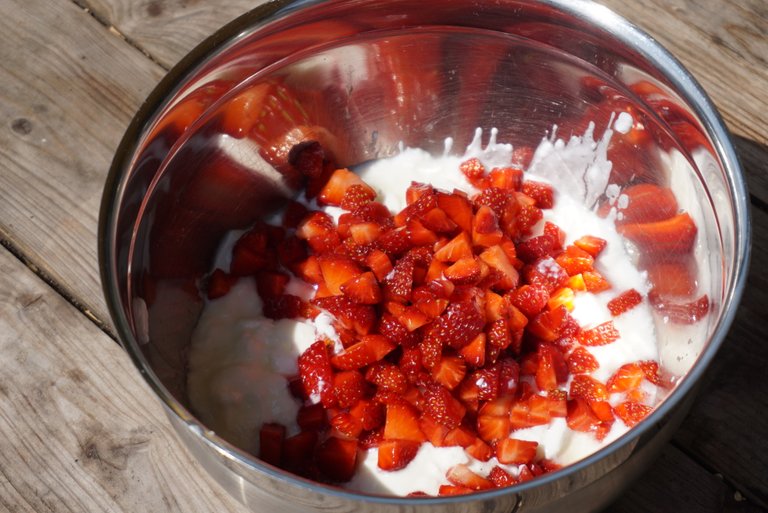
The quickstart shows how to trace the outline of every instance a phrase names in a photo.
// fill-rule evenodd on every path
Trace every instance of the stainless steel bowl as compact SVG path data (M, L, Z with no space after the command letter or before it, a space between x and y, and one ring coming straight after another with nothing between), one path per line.
M604 7L582 0L498 1L444 0L439 5L403 0L272 1L233 21L195 49L156 87L129 126L114 159L105 190L100 221L100 263L105 294L120 341L163 404L174 427L205 468L235 497L260 511L471 512L505 511L594 512L612 501L649 463L684 418L702 375L718 349L733 318L746 279L750 230L745 187L732 143L713 105L689 73L650 37ZM697 325L700 333L684 337L661 321L657 327L663 339L662 358L673 363L682 379L651 415L620 439L572 466L513 487L453 498L399 498L364 495L304 480L262 462L216 436L190 414L185 396L186 348L203 304L197 282L209 270L215 250L227 230L247 227L295 192L286 151L302 138L273 123L262 140L227 138L221 135L224 111L243 90L271 81L286 85L291 101L300 103L301 120L292 119L332 149L342 166L394 154L400 142L440 152L445 136L468 142L475 127L497 127L505 140L534 146L557 123L563 136L583 129L587 117L605 127L613 102L632 106L635 116L648 125L655 150L676 151L683 165L674 169L643 153L615 155L615 168L632 164L647 182L688 182L701 216L699 274L712 302L711 313Z

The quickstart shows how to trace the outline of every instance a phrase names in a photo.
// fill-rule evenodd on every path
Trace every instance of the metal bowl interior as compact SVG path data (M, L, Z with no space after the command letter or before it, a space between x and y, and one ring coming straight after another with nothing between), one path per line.
M407 1L333 0L326 2L273 2L241 17L197 48L156 88L128 129L113 163L102 206L100 233L100 259L106 296L120 340L166 408L182 438L214 477L246 504L268 503L285 510L404 511L431 509L446 511L560 511L593 511L612 499L648 462L682 419L697 383L727 331L743 288L748 257L749 224L744 183L726 130L705 94L678 62L642 32L601 6L589 2L509 1L480 4L467 0L449 0L439 10ZM185 390L187 349L204 301L198 289L224 236L270 214L297 193L298 180L287 161L290 148L308 137L321 141L344 167L395 154L402 144L441 154L447 136L461 149L477 127L499 129L499 139L534 148L556 126L560 137L583 133L592 121L599 136L619 111L628 109L646 126L651 143L625 151L613 150L610 183L656 183L672 187L681 206L696 219L699 231L696 253L699 289L711 299L710 313L696 325L684 327L656 318L661 364L679 379L675 387L650 416L622 438L576 464L523 485L461 498L413 499L367 496L313 483L275 469L216 436L190 412ZM250 92L271 90L277 104L258 113L270 120L257 135L236 138L223 133L228 117ZM593 208L597 195L581 190L585 204Z

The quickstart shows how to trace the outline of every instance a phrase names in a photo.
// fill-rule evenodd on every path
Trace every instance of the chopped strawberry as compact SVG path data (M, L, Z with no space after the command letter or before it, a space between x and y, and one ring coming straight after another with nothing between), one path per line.
M484 365L486 358L486 333L479 333L470 343L458 350L459 354L464 361L469 365L476 368L482 367Z
M477 418L477 428L478 436L483 440L492 444L508 437L511 430L509 415L501 416L481 414Z
M302 431L319 431L323 429L327 426L327 416L325 407L320 403L314 404L304 405L300 407L297 413L297 423Z
M489 206L481 205L473 218L472 241L475 246L489 247L500 243L503 239L504 235L499 227L498 217Z
M595 293L602 292L611 288L611 284L599 273L595 271L585 271L581 274L585 288L588 292Z
M652 290L649 294L649 300L654 309L672 322L682 324L692 324L697 322L707 315L709 311L709 299L706 294L691 302L679 302L662 297Z
M406 377L396 365L384 361L380 361L369 366L366 372L365 379L377 386L379 390L383 390L401 394L405 393L408 387L408 381Z
M361 368L380 360L387 354L396 348L396 344L392 342L382 335L371 334L363 337L355 344L347 348L342 352L333 356L331 362L335 368L343 370L352 370Z
M510 297L511 303L525 314L526 316L531 317L542 311L546 306L550 296L544 288L528 285L524 285L511 292Z
M425 437L419 427L418 414L412 407L406 403L399 402L386 405L386 417L383 435L386 440L407 440L419 443L424 441Z
M387 254L379 250L373 250L366 258L366 264L371 270L379 281L384 280L388 274L392 271L393 267L391 262Z
M490 185L498 188L512 190L520 190L523 182L523 169L512 167L504 167L502 168L493 168L489 174Z
M495 487L500 488L515 485L518 481L512 475L502 468L498 466L494 466L491 470L487 478L493 483Z
M568 357L567 360L568 367L571 374L590 374L599 368L599 364L593 355L584 347L578 346L571 353Z
M539 259L550 255L554 250L556 243L555 239L550 234L545 234L539 236L533 237L517 245L517 254L520 259L527 263L532 263Z
M333 373L328 348L324 341L317 341L304 351L299 357L298 363L299 371L306 394L310 397L317 397L322 404L329 408L335 406L336 398L333 387Z
M354 406L358 401L364 397L367 387L362 374L356 370L349 370L336 373L333 379L333 386L336 396L339 408L348 408Z
M639 363L629 363L621 366L609 379L606 384L608 391L612 393L621 392L625 392L633 390L639 387L646 376L645 372Z
M387 471L393 471L405 468L415 457L418 452L420 446L420 442L408 440L383 440L378 446L377 452L378 456L377 464L380 469Z
M587 432L596 430L600 425L600 421L593 411L586 400L578 397L568 400L567 409L567 424L570 429L577 431Z
M433 259L442 262L455 262L463 258L472 258L473 256L471 242L466 232L462 232L434 253Z
M403 302L410 300L411 293L413 285L413 279L415 266L412 260L403 258L398 261L393 270L383 281L385 294L388 299Z
M594 257L588 252L574 245L566 247L564 252L557 256L556 260L559 265L564 269L568 276L572 276L589 271L594 271Z
M301 475L305 475L308 468L318 440L318 435L316 431L304 431L284 440L282 459L285 468Z
M479 438L475 438L474 442L470 445L465 448L467 454L479 461L489 461L494 455L494 451L492 447Z
M431 383L426 386L424 390L424 414L430 417L435 421L451 429L457 427L466 413L464 406L456 399L453 396L448 389L436 383Z
M485 168L478 158L472 158L465 161L460 164L460 170L467 178L471 182L469 183L473 183L484 177L486 172Z
M620 333L616 329L612 321L608 321L593 328L580 331L577 336L580 343L587 346L600 346L609 344L615 341L620 337Z
M439 361L431 370L431 377L435 382L440 384L449 390L453 390L463 379L466 374L466 365L464 359L457 356L445 355Z
M363 207L375 199L375 193L369 186L359 183L354 183L346 189L340 203L341 208L350 212L353 212Z
M341 242L332 218L327 214L322 212L314 211L309 214L302 222L297 229L296 234L299 238L307 241L312 250L319 254L333 250L338 247Z
M344 411L334 416L330 421L330 425L332 426L336 433L342 435L347 438L356 439L359 437L363 430L362 423L349 412Z
M538 364L535 377L538 388L542 391L548 391L556 389L559 385L566 382L568 377L568 368L563 355L554 345L546 343L540 343L538 349Z
M525 181L522 185L522 192L534 199L536 207L543 209L551 209L554 203L554 191L551 185L534 181Z
M473 489L466 487L454 485L440 485L438 493L438 496L452 496L463 495L473 493Z
M458 285L465 285L477 283L481 277L481 268L478 260L475 256L458 259L455 263L444 270L444 276L455 284Z
M229 293L237 278L226 273L220 269L216 269L209 277L207 287L207 296L210 301L224 296Z
M464 426L459 426L449 430L444 439L444 446L459 446L465 449L474 443L477 439L476 435L474 431Z
M582 374L573 377L570 386L570 396L573 398L580 398L585 400L589 403L608 400L609 396L608 390L604 384L591 376Z
M380 302L382 298L381 290L374 274L370 272L366 272L356 276L345 282L339 287L341 292L355 303L372 305Z
M493 488L493 483L471 471L467 465L459 464L449 469L446 475L447 480L455 485L471 489L472 490L484 490Z
M511 438L504 438L496 446L496 456L499 462L505 464L514 464L519 465L532 463L536 456L538 443L534 441L528 441Z
M580 249L586 252L595 258L602 252L607 245L607 241L601 238L587 235L580 238L574 241L574 245Z
M367 189L365 191L368 196L372 195L375 197L375 192L357 175L347 169L342 168L334 171L318 195L318 204L340 206L348 189L354 185L359 185Z
M496 270L501 274L500 278L493 284L493 288L500 291L514 290L517 286L519 281L519 273L512 264L501 246L497 245L492 245L483 251L480 255L480 259L484 261L487 265Z
M259 436L260 443L259 446L259 458L268 463L277 466L281 463L286 430L285 426L275 423L264 423L260 429Z
M354 475L357 462L357 442L354 440L340 438L332 436L317 447L315 457L315 461L322 476L328 479L332 482L348 482Z
M318 256L318 261L325 284L333 295L337 295L342 294L341 287L344 284L353 280L357 277L361 275L362 271L358 265L352 260L344 256L333 254L327 254Z
M568 315L566 308L562 305L552 310L545 310L536 315L528 324L528 332L540 339L547 342L552 342L560 338L562 329Z
M444 234L454 232L457 226L443 210L439 208L433 208L418 216L424 227L437 233Z
M634 289L629 289L608 302L607 307L613 316L617 316L639 305L642 301L642 295Z
M372 307L365 305L357 304L353 302L345 296L332 296L330 297L315 298L311 301L314 305L331 313L344 328L352 330L361 335L369 334L376 321L376 315Z
M620 404L613 408L616 414L627 426L632 427L645 418L652 410L652 408L640 403L632 401L627 401Z
M437 206L464 232L471 233L473 214L471 203L466 198L458 194L448 194L437 192Z

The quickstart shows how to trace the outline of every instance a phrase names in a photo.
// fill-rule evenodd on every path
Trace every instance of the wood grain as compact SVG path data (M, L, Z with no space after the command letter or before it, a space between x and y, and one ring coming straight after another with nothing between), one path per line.
M203 470L177 439L161 407L122 350L83 316L6 251L0 249L0 374L0 481L0 510L40 512L140 512L244 511Z
M71 2L32 2L5 0L0 23L0 77L0 118L4 119L0 131L0 239L13 246L38 268L99 318L105 320L107 315L98 278L96 248L97 219L104 180L115 148L134 111L164 71Z

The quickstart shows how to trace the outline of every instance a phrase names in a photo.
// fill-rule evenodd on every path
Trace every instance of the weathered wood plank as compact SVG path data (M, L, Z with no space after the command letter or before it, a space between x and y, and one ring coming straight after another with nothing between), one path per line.
M765 322L768 305L768 212L753 208L754 224L753 262L743 300L732 329L718 355L708 376L708 384L704 387L691 412L675 439L700 461L706 461L715 470L734 482L746 495L764 507L768 507L768 434L768 382L765 377L768 366L768 327Z
M6 251L0 247L0 389L0 494L0 510L75 512L93 511L138 512L245 511L209 477L177 439L160 405L133 367L126 354L104 334Z
M0 18L0 77L0 117L3 121L0 131L0 239L5 239L42 271L102 320L107 320L107 315L98 278L95 234L102 188L113 152L134 111L162 75L164 71L71 2L51 2L7 0Z
M0 250L0 334L0 418L0 475L0 506L10 511L166 511L171 512L244 511L209 478L177 440L161 408L122 350L7 252ZM696 512L715 513L734 491L671 446L667 446L661 459L609 510L615 513L633 513L641 511L673 512L690 497L695 497Z

